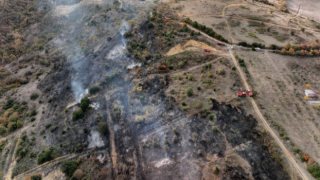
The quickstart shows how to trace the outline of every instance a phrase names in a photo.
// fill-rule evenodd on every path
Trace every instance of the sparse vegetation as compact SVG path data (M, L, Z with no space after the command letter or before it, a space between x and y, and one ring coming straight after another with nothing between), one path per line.
M257 35L251 32L249 32L248 35L254 38L259 38L256 36Z

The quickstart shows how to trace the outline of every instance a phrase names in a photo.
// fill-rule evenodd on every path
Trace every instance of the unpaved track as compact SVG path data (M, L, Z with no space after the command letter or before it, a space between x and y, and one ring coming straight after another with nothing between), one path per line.
M115 142L114 129L112 128L114 128L110 112L109 108L107 106L107 113L108 119L107 117L108 124L109 136L110 134L109 138L111 147L111 156L114 170L117 166L117 156ZM110 99L110 95L113 93L111 92L110 91L109 95L105 95L107 104ZM114 90L113 92L115 92Z
M179 74L180 74L182 73L191 71L200 67L202 67L211 63L213 63L223 58L224 57L220 57L218 58L217 58L213 60L206 63L195 66L192 67L185 70L179 71L175 71L168 74L174 75Z
M11 162L7 171L3 179L6 180L11 180L12 173L14 168L16 164L16 159L15 154L16 156L16 150L18 146L18 139L14 149L12 157Z

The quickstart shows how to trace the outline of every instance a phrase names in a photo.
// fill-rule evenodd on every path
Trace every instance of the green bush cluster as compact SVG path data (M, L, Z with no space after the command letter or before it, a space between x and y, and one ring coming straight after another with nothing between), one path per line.
M53 152L53 148L48 148L38 156L38 163L39 165L45 163L45 162L53 160L54 158L52 154Z
M75 160L69 160L71 161L67 161L63 162L61 169L63 173L64 173L68 176L71 177L78 168L78 162Z
M31 176L31 180L42 180L42 178L41 174L36 174Z
M86 96L85 98L81 99L81 101L80 108L82 108L78 110L73 112L72 118L73 120L77 120L82 118L84 117L84 113L86 112L89 107L90 101Z
M93 95L99 92L100 90L101 89L97 86L92 86L94 87L91 87L89 91L91 95Z
M319 164L315 164L310 166L307 168L307 170L312 176L318 180L320 180L320 168Z
M240 46L247 47L251 47L255 48L258 47L262 49L266 48L264 47L266 46L260 43L254 42L251 44L246 43L248 42L239 42L238 45Z
M185 18L187 19L183 19L183 22L185 22L193 26L193 27L198 29L204 32L210 36L219 40L223 42L229 43L228 42L228 40L227 40L222 36L221 35L216 33L212 28L209 28L204 25L200 24L196 21L193 21L189 18Z
M100 122L98 125L98 126L97 130L102 134L104 135L107 131L107 124L103 122Z

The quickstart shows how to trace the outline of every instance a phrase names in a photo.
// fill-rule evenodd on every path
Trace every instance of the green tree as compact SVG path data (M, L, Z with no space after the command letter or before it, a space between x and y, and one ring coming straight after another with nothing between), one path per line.
M8 120L11 122L16 122L19 118L19 116L15 114L14 114L10 116Z
M48 148L38 156L38 163L39 165L45 163L45 162L53 160L54 158L52 154L53 150L53 148Z
M101 89L97 86L92 86L94 87L91 87L89 91L91 95L93 95L99 92L100 90Z
M86 97L82 99L81 100L81 105L80 106L84 113L88 108L90 103L90 102L88 98Z
M193 21L192 26L196 28L198 28L198 24L197 21Z
M107 124L102 122L100 122L97 129L100 133L104 135L107 131Z
M72 117L73 120L77 120L83 117L84 117L84 113L82 109L81 109L77 111L74 111Z
M75 160L69 160L71 161L67 161L63 162L62 167L61 169L63 173L64 173L68 176L71 177L73 174L78 168L78 162Z

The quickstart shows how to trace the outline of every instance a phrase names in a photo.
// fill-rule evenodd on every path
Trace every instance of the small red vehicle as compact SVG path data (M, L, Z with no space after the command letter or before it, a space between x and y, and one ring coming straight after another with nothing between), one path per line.
M238 97L245 97L247 95L246 92L239 92L237 93Z
M209 49L204 49L205 52L211 52L211 50Z
M248 93L250 97L253 97L253 93L249 90L247 90L247 94Z
M216 43L221 46L225 46L225 44L223 43Z

